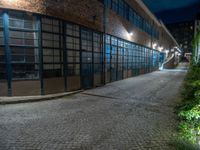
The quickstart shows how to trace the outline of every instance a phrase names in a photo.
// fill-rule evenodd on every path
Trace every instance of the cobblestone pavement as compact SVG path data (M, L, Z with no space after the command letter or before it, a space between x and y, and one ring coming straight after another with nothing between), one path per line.
M173 112L173 109L179 96L179 90L183 79L185 75L184 71L168 71L160 71L125 80L112 83L102 87L90 90L71 96L54 100L24 104L6 105L0 106L0 150L66 150L70 149L75 150L148 150L154 150L158 149L163 150L167 149L172 150L173 148L168 145L176 130L176 116Z

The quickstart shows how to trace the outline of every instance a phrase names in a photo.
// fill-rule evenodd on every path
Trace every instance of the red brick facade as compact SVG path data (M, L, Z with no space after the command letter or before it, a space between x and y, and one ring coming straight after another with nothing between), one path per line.
M17 10L21 10L45 15L52 16L83 25L96 30L103 32L104 13L103 4L96 0L54 0L56 1L48 0L0 0L0 8L5 8ZM164 32L162 28L155 24L160 32L160 37L159 41L151 39L149 35L136 27L128 21L121 17L111 10L108 11L110 12L105 14L108 22L107 25L106 32L110 34L130 41L144 45L151 48L152 42L156 41L161 44L168 49L172 48L175 44L168 35ZM125 0L130 5L143 17L153 23L153 21L149 15L145 13L143 9L139 5L136 1ZM134 31L134 36L130 37L128 34L129 29L130 30Z

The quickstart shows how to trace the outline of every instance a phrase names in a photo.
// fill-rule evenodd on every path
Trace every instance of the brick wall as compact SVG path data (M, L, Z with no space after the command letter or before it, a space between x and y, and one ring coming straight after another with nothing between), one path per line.
M52 16L73 22L80 24L99 31L103 31L103 4L96 0L0 0L0 8L6 8L18 10L22 10L30 12L42 14ZM148 34L136 27L128 21L123 18L119 16L113 11L109 10L106 16L108 19L107 25L106 32L110 34L130 41L144 45L148 47L151 47L152 42L156 42L162 45L164 48L169 49L175 45L169 36L163 31L161 27L157 26L160 32L160 37L159 41L152 39ZM152 23L153 21L135 1L131 0L126 0L140 15ZM133 31L134 35L130 36L128 33L129 31Z

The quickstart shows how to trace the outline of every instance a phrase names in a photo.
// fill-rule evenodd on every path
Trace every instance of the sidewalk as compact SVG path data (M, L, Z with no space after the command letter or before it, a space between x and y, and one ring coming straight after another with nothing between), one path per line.
M0 97L0 105L10 104L25 103L32 102L43 101L47 100L54 99L62 97L67 96L78 93L82 92L84 90L80 90L76 91L70 92L55 94L44 95L40 96L42 95L36 96L25 96L9 97Z

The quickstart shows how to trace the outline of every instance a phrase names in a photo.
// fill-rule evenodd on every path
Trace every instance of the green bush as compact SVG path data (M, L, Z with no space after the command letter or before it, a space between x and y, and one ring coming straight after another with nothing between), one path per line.
M182 121L179 126L179 136L181 139L182 140L190 142L193 144L195 144L196 139L195 136L194 132L195 130L193 125L184 121Z
M200 134L200 64L192 64L188 72L184 81L182 93L182 101L180 105L177 108L178 115L181 121L179 127L179 135L180 141L184 141L190 143L192 143L194 146L196 143L196 133Z

